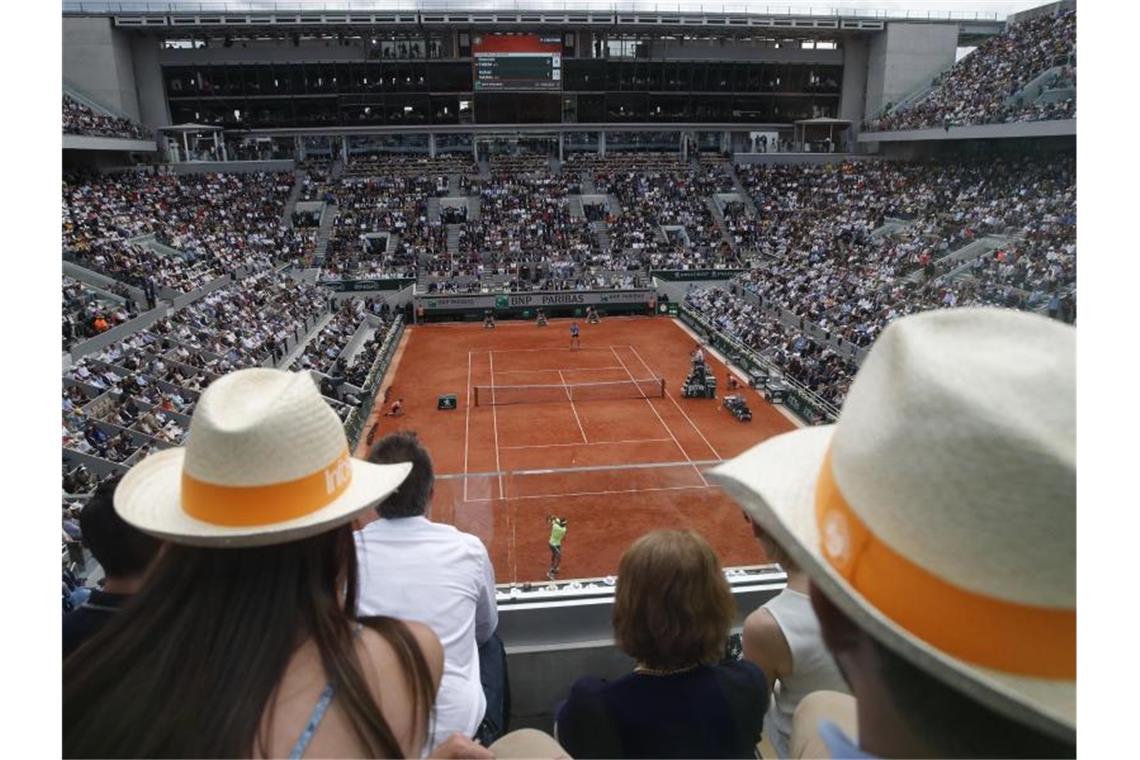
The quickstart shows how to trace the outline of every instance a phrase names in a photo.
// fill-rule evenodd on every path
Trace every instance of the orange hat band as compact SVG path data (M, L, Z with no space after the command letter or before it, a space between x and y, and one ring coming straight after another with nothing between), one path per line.
M346 449L328 465L309 475L290 481L266 485L250 486L221 485L200 480L183 471L181 485L182 508L189 515L199 520L213 524L234 527L244 527L268 525L295 519L317 511L336 500L350 486L352 475L349 453Z
M836 484L829 449L817 480L816 515L823 557L861 594L882 613L910 633L947 654L978 666L1011 674L1054 680L1073 680L1076 676L1076 610L1019 604L986 596L955 586L902 556L876 537L851 508Z

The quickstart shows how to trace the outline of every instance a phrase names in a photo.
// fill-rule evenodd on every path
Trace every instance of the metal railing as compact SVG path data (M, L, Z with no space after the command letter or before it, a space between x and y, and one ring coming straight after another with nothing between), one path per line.
M337 3L326 0L207 0L203 2L105 2L98 0L63 0L64 14L164 13L341 12L444 12L449 11L500 12L555 11L633 13L689 13L756 16L768 15L832 18L909 19L997 21L1004 19L1000 14L951 9L899 10L863 7L856 5L817 7L803 1L780 4L694 2L661 2L630 0L612 3L581 0L346 0Z

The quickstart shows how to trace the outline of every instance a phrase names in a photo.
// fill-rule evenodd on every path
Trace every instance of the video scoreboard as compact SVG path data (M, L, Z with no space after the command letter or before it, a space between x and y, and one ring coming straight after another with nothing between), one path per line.
M560 37L528 34L513 35L501 34L478 35L473 39L472 52L475 67L474 86L476 92L505 91L560 91L562 86L562 45Z

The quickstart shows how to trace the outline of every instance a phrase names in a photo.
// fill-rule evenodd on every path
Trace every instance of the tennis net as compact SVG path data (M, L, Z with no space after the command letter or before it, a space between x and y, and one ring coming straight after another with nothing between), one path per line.
M536 385L474 385L473 406L485 406L528 403L573 402L665 397L665 378L656 378L584 383Z

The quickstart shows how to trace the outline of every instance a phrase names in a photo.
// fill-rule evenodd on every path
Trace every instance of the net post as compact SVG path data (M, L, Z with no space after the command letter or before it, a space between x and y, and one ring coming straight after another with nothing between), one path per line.
M478 408L479 404L479 386L473 386L473 401L472 405Z

